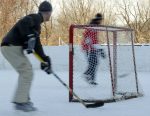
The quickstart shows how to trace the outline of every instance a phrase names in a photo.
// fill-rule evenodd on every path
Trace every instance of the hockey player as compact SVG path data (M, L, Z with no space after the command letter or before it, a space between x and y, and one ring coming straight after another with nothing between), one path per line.
M83 34L83 40L81 44L82 46L83 51L86 53L87 58L88 62L88 66L86 71L84 73L84 77L88 83L93 85L97 85L96 81L95 80L97 67L98 65L98 58L101 54L101 57L105 58L106 57L103 49L99 49L97 48L97 44L99 44L98 36L98 32L96 30L89 28L88 30L87 28ZM102 23L103 18L102 14L98 13L97 12L96 17L91 20L90 25L94 25L96 26Z
M6 35L3 39L1 45L1 51L3 55L12 66L17 72L19 75L18 81L18 85L14 96L13 102L16 109L28 112L31 111L35 111L36 109L30 99L30 90L33 78L33 70L30 62L26 56L23 51L26 50L28 54L34 52L35 52L47 63L45 64L41 63L41 69L45 71L46 73L50 74L51 72L51 61L49 57L50 56L46 56L43 50L40 40L41 23L48 21L49 21L52 11L52 7L50 3L46 1L43 1L39 6L39 12L36 14L30 14L24 17L18 21Z

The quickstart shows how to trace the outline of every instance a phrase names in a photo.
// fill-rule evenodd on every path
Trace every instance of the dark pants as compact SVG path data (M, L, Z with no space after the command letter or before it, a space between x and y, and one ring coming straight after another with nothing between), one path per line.
M91 50L89 53L87 50L87 53L88 65L87 69L84 73L84 74L89 75L90 75L90 79L93 80L95 80L97 67L98 67L98 57L97 50Z

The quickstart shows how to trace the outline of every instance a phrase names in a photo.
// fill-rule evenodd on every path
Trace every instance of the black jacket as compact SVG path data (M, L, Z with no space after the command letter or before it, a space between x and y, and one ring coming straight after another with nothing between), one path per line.
M38 54L43 58L47 56L45 55L40 41L40 38L41 24L43 22L43 18L41 14L39 13L37 14L31 14L24 17L18 21L6 35L3 39L1 45L7 45L22 46L24 48L26 48L26 44L29 38L28 39L28 35L33 34L35 35L36 39L35 52Z

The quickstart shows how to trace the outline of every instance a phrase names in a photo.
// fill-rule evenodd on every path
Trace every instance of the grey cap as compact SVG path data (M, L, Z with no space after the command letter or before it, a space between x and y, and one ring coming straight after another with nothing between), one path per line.
M102 20L103 19L103 15L101 13L97 13L95 16L95 21L97 19L98 20Z
M46 12L50 11L51 12L52 11L52 7L51 3L47 2L49 1L46 1L42 2L39 6L39 12Z
M103 15L101 13L97 13L93 19L91 20L90 24L99 24L100 22L99 21L103 20Z

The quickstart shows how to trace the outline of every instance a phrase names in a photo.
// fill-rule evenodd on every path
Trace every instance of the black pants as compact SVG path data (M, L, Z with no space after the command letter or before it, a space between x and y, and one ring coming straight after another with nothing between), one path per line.
M87 69L84 74L89 75L90 75L90 79L93 80L95 80L97 68L98 66L98 61L99 63L98 59L99 57L97 56L99 56L97 52L99 51L95 50L91 50L89 53L87 50L87 53L88 65Z

